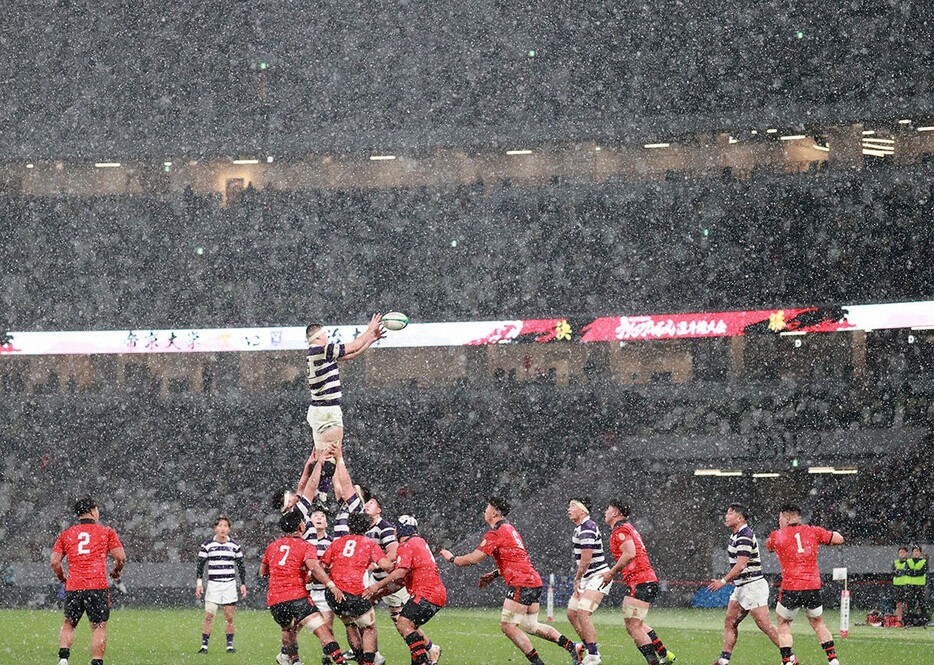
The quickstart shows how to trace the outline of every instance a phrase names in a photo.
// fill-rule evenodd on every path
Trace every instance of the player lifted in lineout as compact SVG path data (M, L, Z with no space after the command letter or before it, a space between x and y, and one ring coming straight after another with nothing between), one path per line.
M380 325L382 315L374 314L365 330L354 340L345 344L341 342L329 342L327 334L322 324L314 323L306 326L307 354L307 380L311 395L311 399L306 418L312 430L315 447L319 451L338 446L343 438L342 396L338 362L357 357L386 334Z

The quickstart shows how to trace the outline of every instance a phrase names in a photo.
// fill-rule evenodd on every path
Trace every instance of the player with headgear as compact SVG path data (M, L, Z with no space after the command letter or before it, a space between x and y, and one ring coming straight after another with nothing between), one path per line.
M446 605L447 591L441 579L437 564L426 541L419 535L417 519L410 515L401 515L396 523L395 528L399 542L393 571L366 589L363 597L377 599L389 593L399 584L403 584L408 593L408 597L396 621L396 628L409 647L412 664L422 665L437 663L441 653L441 647L431 642L420 628Z

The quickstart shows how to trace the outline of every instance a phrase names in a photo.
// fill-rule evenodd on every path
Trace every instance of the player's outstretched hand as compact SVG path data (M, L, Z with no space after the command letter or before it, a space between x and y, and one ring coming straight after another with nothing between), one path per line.
M245 584L241 584L240 588L241 598L242 599L246 599L246 598L248 594L247 588Z
M377 313L372 316L369 324L368 325L368 329L371 333L375 335L379 333L381 321L382 314Z
M714 592L719 590L725 586L725 582L721 579L713 579L707 587L708 591Z
M496 571L490 571L480 576L478 584L479 588L483 589L490 584L496 579L497 575Z

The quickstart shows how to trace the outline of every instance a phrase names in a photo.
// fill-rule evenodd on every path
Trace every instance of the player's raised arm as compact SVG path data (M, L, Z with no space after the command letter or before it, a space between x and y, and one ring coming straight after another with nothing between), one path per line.
M374 314L365 331L359 336L350 342L344 345L345 353L337 359L342 361L352 359L359 356L374 343L385 336L385 334L380 327L381 314Z
M342 447L338 447L335 453L336 457L335 461L336 467L333 480L334 484L335 497L339 500L348 500L355 492L353 483L345 462L342 455Z
M443 548L440 552L441 557L447 562L459 567L469 566L478 564L487 557L487 554L478 548L466 555L455 555L449 550Z
M306 499L314 502L322 475L323 464L323 460L326 455L318 455L318 451L315 447L311 453L304 466L297 488L298 493Z

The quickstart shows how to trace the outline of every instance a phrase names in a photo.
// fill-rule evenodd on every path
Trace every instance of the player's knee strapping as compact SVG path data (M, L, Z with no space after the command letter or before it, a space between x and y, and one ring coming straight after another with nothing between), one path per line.
M537 614L526 614L521 617L518 625L524 632L535 635L539 628L538 618Z
M512 624L517 625L521 623L521 618L526 615L509 610L504 607L501 613L501 623L506 624Z
M649 608L644 607L640 607L633 605L624 603L622 609L623 618L626 619L632 618L634 619L645 620L648 614Z
M585 612L593 614L599 606L599 603L590 598L582 597L578 604L578 611Z
M375 613L373 609L370 609L369 611L362 615L353 619L352 623L359 628L364 629L370 627L375 623Z
M308 621L304 624L304 628L308 630L313 633L319 628L324 625L325 625L325 621L323 617L320 613L315 612L309 617Z

